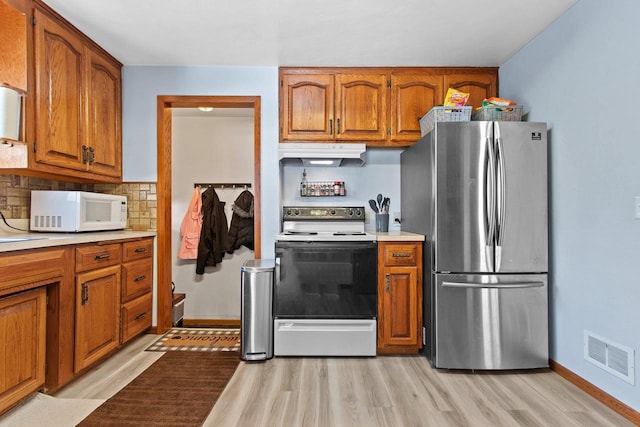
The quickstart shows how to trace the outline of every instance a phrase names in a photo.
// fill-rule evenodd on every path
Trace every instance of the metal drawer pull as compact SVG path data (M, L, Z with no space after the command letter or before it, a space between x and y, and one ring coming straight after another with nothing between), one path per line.
M146 275L142 275L137 277L134 279L134 282L138 282L143 280L146 279Z
M111 257L111 255L110 253L106 253L106 254L95 255L94 258L94 260L98 260L107 259Z
M386 274L385 276L386 290L385 288L387 294L388 293L390 292L390 274Z
M396 258L405 257L410 257L413 255L410 253L392 253L392 257Z
M134 320L139 320L145 318L147 313L145 312L142 313L136 316Z
M137 248L133 251L136 253L142 253L146 252L146 248L142 247L138 248Z

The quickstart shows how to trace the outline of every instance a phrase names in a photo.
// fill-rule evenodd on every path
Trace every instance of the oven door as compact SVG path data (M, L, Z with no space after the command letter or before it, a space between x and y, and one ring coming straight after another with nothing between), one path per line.
M274 317L292 319L371 319L377 317L377 244L373 242L276 242L275 249L276 262L275 275Z

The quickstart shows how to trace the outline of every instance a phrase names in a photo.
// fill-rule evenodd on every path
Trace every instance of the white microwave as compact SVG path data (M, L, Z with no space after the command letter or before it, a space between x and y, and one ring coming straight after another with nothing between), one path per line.
M127 200L126 196L77 191L48 191L32 190L31 198L30 231L57 232L80 232L125 229L127 220Z

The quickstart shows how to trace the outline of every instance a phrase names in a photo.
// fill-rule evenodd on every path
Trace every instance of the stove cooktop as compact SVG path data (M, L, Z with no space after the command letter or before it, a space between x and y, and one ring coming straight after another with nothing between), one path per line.
M368 234L364 231L365 209L361 206L352 207L348 206L284 206L283 211L283 221L282 232L275 239L282 241L370 241L375 240L375 236Z
M288 241L311 242L325 242L360 241L376 241L376 236L365 232L344 233L342 232L284 232L276 235L276 241Z

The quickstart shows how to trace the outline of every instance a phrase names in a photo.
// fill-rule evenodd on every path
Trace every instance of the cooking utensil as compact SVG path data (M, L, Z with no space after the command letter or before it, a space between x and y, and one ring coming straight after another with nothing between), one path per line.
M384 213L388 213L389 212L390 198L388 197L386 197L383 199L381 211Z
M382 194L378 194L377 197L377 202L379 209L380 210L382 206L383 197Z
M376 203L377 202L372 199L370 199L369 202L369 204L371 208L375 213L379 213L379 211L378 207Z

